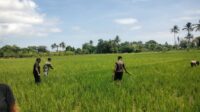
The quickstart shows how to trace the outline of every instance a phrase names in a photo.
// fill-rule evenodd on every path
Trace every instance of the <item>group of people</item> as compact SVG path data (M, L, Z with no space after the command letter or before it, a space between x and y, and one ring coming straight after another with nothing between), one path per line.
M35 81L35 83L40 83L41 81L41 76L40 78L41 74L40 76L41 72L41 70L40 66L41 58L37 58L33 67L33 73ZM51 58L48 58L47 62L44 64L43 68L44 76L48 76L48 73L50 69L53 69L51 62Z
M122 80L123 72L125 71L127 74L128 72L126 69L124 62L122 61L122 57L120 56L118 56L118 59L116 63L115 64L114 73L113 80L116 81L120 81ZM41 82L41 78L40 76L41 72L40 68L41 70L40 66L41 58L37 58L34 64L33 69L33 73L35 81L35 83L39 83ZM43 68L44 76L48 76L48 73L50 69L53 69L51 62L51 58L48 58L48 61L44 64Z
M0 112L19 112L19 110L15 102L15 97L14 99L13 93L9 86L5 84L0 84ZM126 68L121 56L118 56L118 59L116 63L115 63L113 79L115 81L121 81L123 76L124 71L129 74L130 74L126 69ZM33 72L35 80L35 83L39 83L41 82L40 73L41 75L40 66L41 59L39 58L37 58L33 67ZM52 69L53 69L53 67L51 63L51 58L48 58L47 62L44 64L43 68L44 76L48 76L49 70ZM192 68L194 66L199 65L199 61L193 60L192 59L191 64Z
M19 109L15 101L15 99L12 91L8 85L4 84L0 84L0 112L19 112ZM120 56L118 56L118 59L116 63L115 62L114 75L113 80L116 81L121 81L122 79L123 73L124 71L128 73L125 67L125 65L123 61L122 62L122 57ZM40 66L41 58L37 58L33 67L33 72L35 80L35 84L36 82L37 84L41 82L40 74L41 74ZM51 62L51 58L48 58L47 62L45 63L43 67L43 71L45 76L48 76L49 70L52 69L53 69Z

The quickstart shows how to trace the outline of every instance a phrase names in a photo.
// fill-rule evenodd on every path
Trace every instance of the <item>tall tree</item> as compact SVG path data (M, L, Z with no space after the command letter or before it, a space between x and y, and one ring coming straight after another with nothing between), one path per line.
M46 46L38 46L37 48L39 53L41 53L48 52L48 51Z
M200 21L199 19L199 23L192 25L195 27L192 27L196 30L194 31L200 31Z
M145 45L145 46L147 49L152 51L155 50L156 47L158 43L154 40L150 40L146 42Z
M57 48L56 52L57 51L58 53L58 48L59 46L55 43L54 42L51 46L52 49Z
M183 29L184 30L188 31L187 32L187 34L185 38L188 40L187 45L188 49L190 46L190 42L193 37L193 34L192 36L191 31L193 31L192 23L190 22L188 22Z
M121 41L118 35L117 35L114 40L118 45L120 41Z
M96 48L97 52L98 53L103 53L103 46L104 40L103 39L99 39L97 45L97 50Z
M64 50L66 46L64 42L62 42L59 44L59 48L60 47Z
M177 25L174 25L174 26L171 30L172 33L174 33L174 45L176 45L176 35L179 31L179 29Z
M89 43L92 47L93 44L93 41L91 40L90 39Z
M65 49L65 51L75 51L75 48L70 46L67 46Z
M180 37L179 36L177 37L178 45L180 44Z
M95 53L96 48L95 47L94 45L93 47L93 41L91 40L90 39L89 43L84 43L82 46L83 53L87 54L89 53L92 54L90 53Z
M186 37L190 43L190 39L192 38L191 34L192 36L191 31L193 31L192 23L190 22L188 22L182 30L186 30L187 32L187 36Z
M118 35L117 35L114 40L114 45L115 43L114 47L116 47L116 52L119 52L119 42L121 41Z

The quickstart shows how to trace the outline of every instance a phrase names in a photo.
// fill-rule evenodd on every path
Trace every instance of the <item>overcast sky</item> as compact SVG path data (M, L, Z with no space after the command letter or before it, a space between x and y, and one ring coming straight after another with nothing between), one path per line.
M7 44L14 44L23 47L31 45L45 45L49 47L53 42L59 43L63 41L68 45L79 47L85 42L92 40L97 44L97 40L101 38L106 40L114 38L118 34L122 41L138 41L140 40L144 42L153 39L160 43L173 43L173 34L169 31L174 25L178 25L182 29L187 22L197 23L200 19L200 0L0 0L0 42L1 46ZM179 35L182 39L186 35L186 31L181 31ZM198 32L193 32L194 36L200 35Z

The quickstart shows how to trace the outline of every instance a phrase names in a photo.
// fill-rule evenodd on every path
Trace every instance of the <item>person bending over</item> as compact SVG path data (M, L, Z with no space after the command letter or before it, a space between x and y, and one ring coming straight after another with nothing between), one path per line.
M191 64L191 67L196 66L200 65L199 64L199 61L195 60L192 60L190 64Z

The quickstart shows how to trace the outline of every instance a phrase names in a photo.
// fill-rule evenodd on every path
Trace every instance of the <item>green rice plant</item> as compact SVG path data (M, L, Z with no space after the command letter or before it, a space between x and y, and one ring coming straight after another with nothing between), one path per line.
M22 112L97 112L164 112L196 112L200 111L200 66L191 68L190 65L190 60L195 59L200 60L200 51L192 51L188 52L184 51L175 51L173 52L126 54L109 54L87 55L63 56L58 56L52 57L52 63L55 69L51 70L48 77L44 77L42 72L42 83L38 85L35 84L32 72L33 66L35 59L33 58L9 59L0 59L0 82L9 84L13 90L15 96L18 104L20 107ZM114 64L118 55L122 56L128 70L133 75L124 74L123 79L120 85L112 81L112 79ZM41 69L47 58L42 57Z

